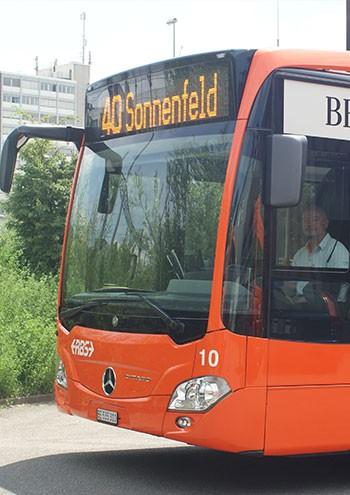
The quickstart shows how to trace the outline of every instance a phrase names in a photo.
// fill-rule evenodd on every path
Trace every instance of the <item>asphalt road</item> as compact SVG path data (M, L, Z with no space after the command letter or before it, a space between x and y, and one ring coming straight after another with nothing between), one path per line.
M0 410L0 494L33 495L63 495L67 494L82 495L139 495L235 494L350 494L350 455L300 458L262 458L246 457L187 446L154 437L94 423L58 413L53 404L17 406Z

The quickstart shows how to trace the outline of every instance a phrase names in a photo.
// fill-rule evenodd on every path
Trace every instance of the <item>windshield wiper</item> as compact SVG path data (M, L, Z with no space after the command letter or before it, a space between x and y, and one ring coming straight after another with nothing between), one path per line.
M136 296L142 300L157 312L162 320L166 325L168 329L177 334L179 333L183 333L185 327L183 323L178 320L174 319L169 315L162 309L157 305L151 301L145 296L137 292L135 293L128 292L128 293Z
M71 318L78 315L83 311L101 305L105 305L115 301L115 299L111 298L102 297L98 298L91 299L87 302L78 306L64 310L59 314L63 318ZM117 293L126 293L124 294L134 293L131 295L138 295L138 291L143 292L150 292L142 289L135 289L124 287L104 287L91 292L98 293L110 292Z
M119 293L124 293L129 296L129 295L137 297L157 312L162 320L170 331L179 334L183 333L185 327L183 323L173 318L157 305L151 301L145 296L134 290L125 288L124 289L120 288ZM78 315L82 312L101 305L105 305L121 301L125 301L125 299L103 298L97 298L89 301L88 302L78 306L61 311L59 316L63 319L72 318Z
M81 313L82 311L90 309L100 305L105 305L115 301L113 299L109 298L101 298L99 299L93 299L88 302L78 306L64 310L60 312L60 317L64 319L65 318L71 318Z

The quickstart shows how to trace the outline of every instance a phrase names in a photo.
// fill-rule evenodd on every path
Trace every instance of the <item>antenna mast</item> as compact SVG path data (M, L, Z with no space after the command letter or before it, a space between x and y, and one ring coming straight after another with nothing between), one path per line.
M85 48L87 44L87 41L85 35L85 29L86 17L86 13L84 12L82 12L80 16L80 18L83 22L83 26L82 45L82 64L85 64Z
M39 71L39 59L37 55L35 58L35 74L38 75Z

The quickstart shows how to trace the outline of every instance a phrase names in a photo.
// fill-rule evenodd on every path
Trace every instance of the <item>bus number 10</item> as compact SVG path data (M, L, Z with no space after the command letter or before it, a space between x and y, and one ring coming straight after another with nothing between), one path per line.
M218 366L219 360L219 354L217 350L212 350L208 351L204 349L199 352L199 353L201 357L201 365L204 366L208 365L213 368Z

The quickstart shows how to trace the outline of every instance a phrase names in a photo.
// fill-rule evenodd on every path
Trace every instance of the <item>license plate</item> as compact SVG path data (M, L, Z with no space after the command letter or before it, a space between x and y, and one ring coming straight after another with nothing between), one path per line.
M115 425L119 424L118 423L118 413L111 411L110 411L103 409L98 408L96 411L96 417L97 421L104 423Z

